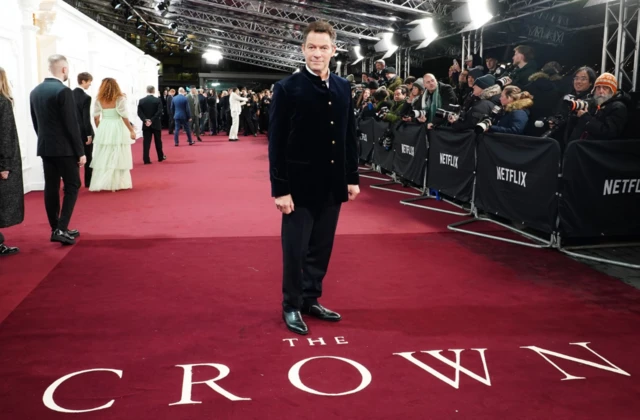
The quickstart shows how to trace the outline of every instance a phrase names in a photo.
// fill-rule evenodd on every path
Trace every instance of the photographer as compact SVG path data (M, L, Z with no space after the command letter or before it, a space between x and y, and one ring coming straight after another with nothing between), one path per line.
M409 114L411 110L411 106L406 100L408 92L406 86L400 85L394 92L394 103L387 113L382 117L383 120L388 122L393 123L400 121L403 116Z
M627 123L628 113L628 106L630 102L630 97L622 91L618 91L618 84L615 76L609 73L603 73L595 82L593 101L589 105L587 109L582 109L577 111L578 122L569 137L569 141L578 139L597 140L601 140L620 139ZM594 110L590 107L595 106Z
M414 106L414 110L419 111L424 111L425 117L420 117L417 121L428 124L430 130L436 121L436 113L437 109L442 108L449 110L450 105L456 105L458 101L453 88L449 85L437 81L433 74L428 73L423 76L424 93L418 103Z
M530 93L536 100L530 110L529 119L525 130L525 134L531 136L540 136L547 130L542 124L536 125L536 121L541 121L553 115L554 109L563 96L563 93L560 87L563 79L560 75L562 68L558 62L548 62L542 67L541 71L535 73L529 77L529 83L526 87L526 91Z
M476 79L474 83L472 96L465 104L460 115L451 115L447 118L455 131L461 131L474 128L482 118L491 114L494 107L500 104L500 95L501 91L500 86L496 85L494 76L489 74Z
M521 89L515 86L506 86L500 97L500 102L503 108L498 120L495 124L488 126L488 130L484 131L502 133L519 134L523 134L529 118L529 110L534 104L532 95L528 92L522 92Z
M374 118L380 115L384 115L385 112L392 107L393 104L388 100L388 91L383 87L375 91L370 97L374 99L364 104L361 112L359 116L360 119Z
M534 51L531 47L524 45L515 46L512 62L515 69L511 71L504 85L512 85L522 87L529 83L529 77L537 71L537 64L534 60Z

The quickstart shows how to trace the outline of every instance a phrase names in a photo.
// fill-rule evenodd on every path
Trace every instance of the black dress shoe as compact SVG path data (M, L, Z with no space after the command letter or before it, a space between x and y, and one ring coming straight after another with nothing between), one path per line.
M63 244L64 245L71 245L75 244L75 240L73 236L72 236L67 232L57 229L52 232L51 238L51 242L58 242Z
M167 158L168 157L164 156L160 159L159 158L159 162L161 162L167 160Z
M80 232L79 231L74 229L75 230L67 230L67 233L74 238L78 238L76 237L80 236Z
M303 313L307 314L322 320L334 322L337 322L341 320L341 316L339 314L328 309L319 304L316 304L303 308Z
M15 247L10 247L3 244L0 244L0 256L3 256L15 254L19 252L19 248Z
M288 329L293 332L302 335L308 335L308 328L306 324L305 324L299 311L289 312L283 312L283 319Z

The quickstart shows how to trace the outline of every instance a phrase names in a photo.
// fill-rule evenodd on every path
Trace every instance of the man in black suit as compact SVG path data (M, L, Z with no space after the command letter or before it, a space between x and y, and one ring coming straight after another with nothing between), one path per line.
M84 145L84 150L86 158L86 164L84 168L84 187L89 188L91 181L92 169L90 165L92 161L92 156L94 131L91 122L91 98L86 92L91 86L93 78L90 73L84 72L77 75L77 79L79 87L73 90L73 96L76 104L76 108L81 135Z
M40 84L34 88L30 95L30 106L33 125L38 137L37 155L42 157L45 182L44 198L47 215L52 230L51 241L69 245L74 244L79 232L68 228L81 184L79 169L87 163L77 117L76 106L71 89L64 85L69 75L69 64L63 55L53 55L48 58L49 70L53 77L47 78ZM60 208L60 178L64 181L64 200Z
M301 335L308 334L308 329L301 316L301 312L326 321L339 321L341 316L319 304L318 300L322 294L322 281L326 274L333 245L341 204L349 200L354 200L359 193L359 180L356 130L350 83L329 71L329 64L336 51L336 33L329 23L321 21L311 23L304 31L302 50L307 64L302 70L275 84L270 111L269 138L269 152L271 191L277 208L282 214L283 282L283 319L288 329Z
M153 135L159 163L167 159L163 152L161 136L161 131L162 103L160 99L154 96L155 90L154 86L149 85L147 88L148 95L139 101L137 113L143 124L143 158L144 164L151 164L151 162L149 154L152 136Z

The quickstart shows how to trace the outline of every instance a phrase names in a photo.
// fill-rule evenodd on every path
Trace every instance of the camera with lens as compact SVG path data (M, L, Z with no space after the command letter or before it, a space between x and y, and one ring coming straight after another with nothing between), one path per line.
M549 129L539 136L545 138L552 137L557 131L561 126L561 125L564 120L563 114L558 114L556 115L544 118L541 120L535 121L535 127L540 128L545 127Z
M449 120L449 116L458 116L460 113L460 105L449 104L448 108L450 109L448 110L444 110L446 109L439 108L436 110L435 117L438 118L445 120Z
M589 108L590 102L582 99L578 99L573 95L567 95L562 99L568 106L570 112L575 112L583 110L587 111Z
M496 84L503 88L507 85L508 79L512 79L512 73L514 69L513 63L508 65L502 64L496 70L494 74L496 78Z
M417 122L418 118L426 117L426 111L422 110L413 110L409 109L403 116L402 114L402 118L406 118L407 117L411 118L411 122Z
M386 115L390 112L390 107L385 104L386 105L381 106L379 110L376 112L375 117L378 120L383 120Z
M391 150L393 142L393 133L391 128L387 128L383 134L378 140L379 145L381 146L387 151Z
M499 118L503 108L497 105L492 108L491 113L481 118L479 122L475 126L474 130L476 134L480 134L487 131Z

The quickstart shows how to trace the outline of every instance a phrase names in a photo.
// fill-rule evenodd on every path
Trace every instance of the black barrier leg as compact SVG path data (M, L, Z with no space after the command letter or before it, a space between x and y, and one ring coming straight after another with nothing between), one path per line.
M402 184L396 180L398 179L395 174L392 174L392 180L387 180L387 182L380 184L374 184L369 186L372 188L392 192L400 194L416 196L418 197L423 196L423 191L414 187L410 187L420 192L417 193L408 191L403 191L391 188L386 188L389 186Z
M375 164L371 164L371 168L367 168L366 166L363 168L359 167L359 169L360 177L377 180L384 181L390 181L390 178L385 178L369 175L366 174L369 173L380 173L381 175L381 170L376 168ZM364 171L360 170L364 169Z
M432 199L436 199L439 197L429 194L429 187L424 187L425 194L419 197L403 200L399 202L404 205L414 207L450 214L462 216L469 216L473 215L475 207L474 204L476 182L474 177L471 201L469 210L464 212L448 210L414 203L418 201ZM464 206L441 197L439 199L455 207L465 210ZM423 185L427 186L427 171L425 171Z
M627 268L636 269L640 269L640 264L633 264L607 258L598 257L578 252L574 252L574 250L585 250L589 249L593 250L609 248L630 247L640 247L640 243L627 243L609 244L563 247L561 244L561 240L558 240L556 246L559 251L565 254L576 258L609 264L615 265Z
M556 235L552 233L549 240L544 239L528 233L514 227L487 217L479 216L476 211L473 219L466 220L448 225L448 229L453 231L505 242L529 247L536 248L552 248L556 243ZM515 240L485 233L477 232L460 228L460 227L475 222L490 222L501 226L513 232L521 235L538 243L533 243Z

